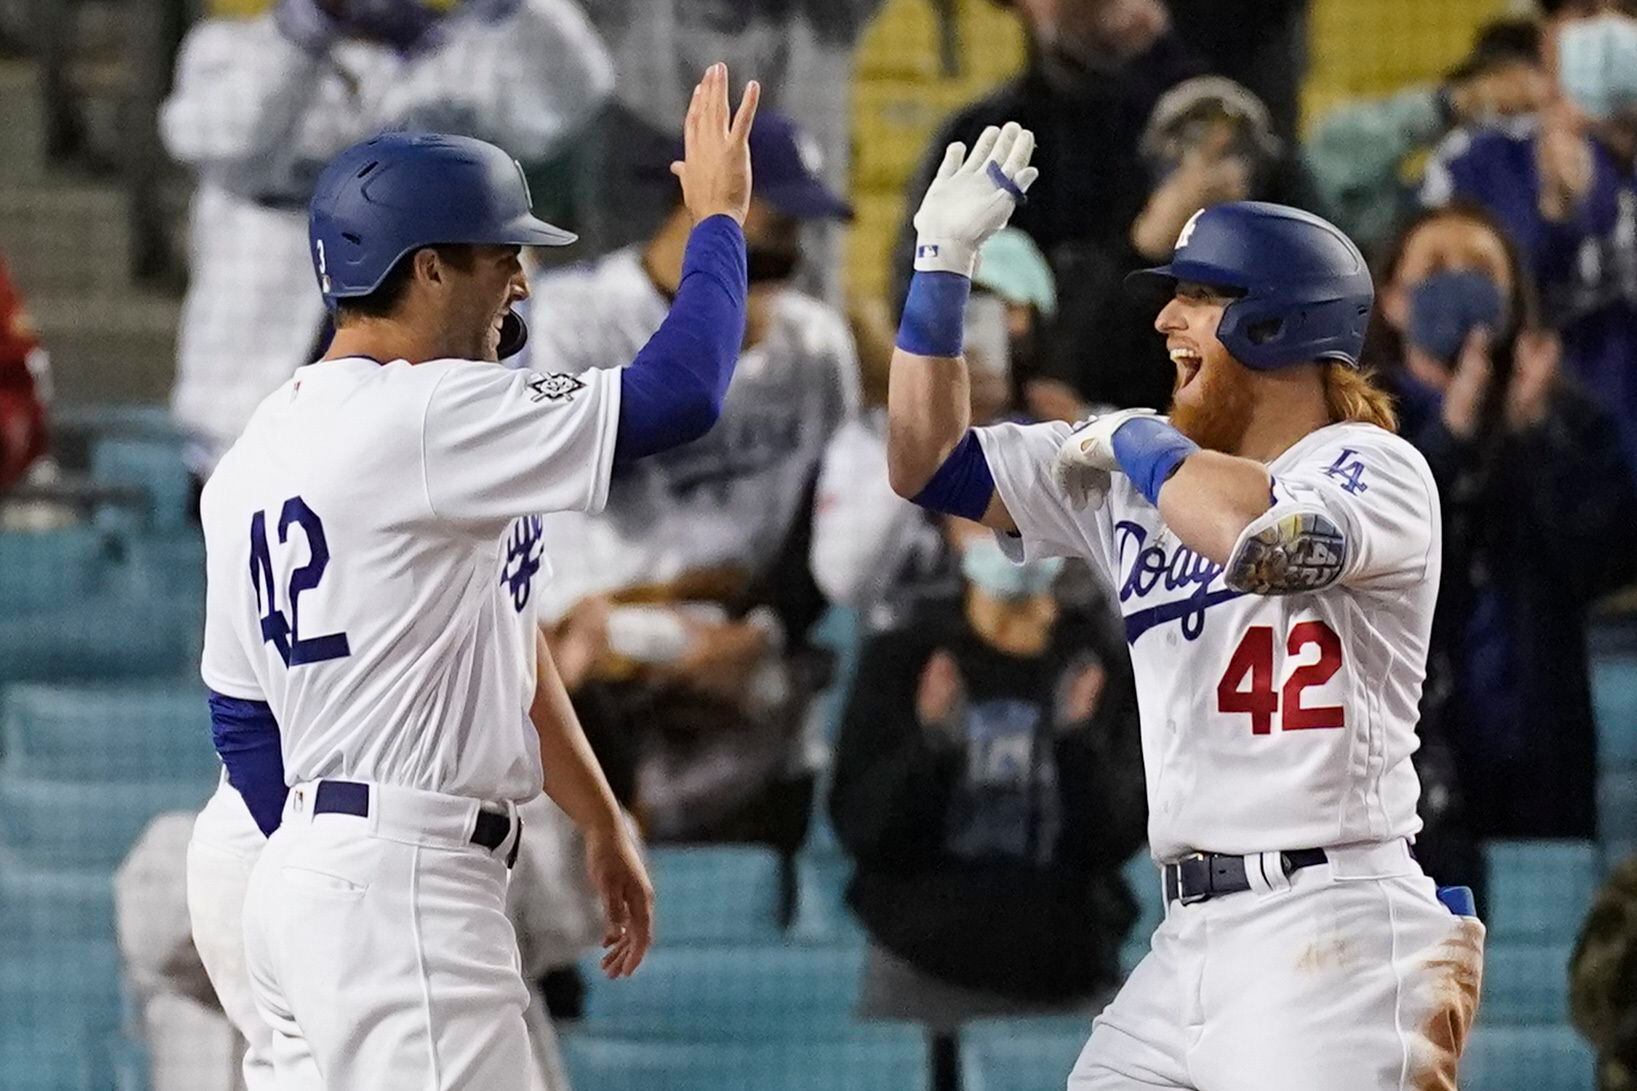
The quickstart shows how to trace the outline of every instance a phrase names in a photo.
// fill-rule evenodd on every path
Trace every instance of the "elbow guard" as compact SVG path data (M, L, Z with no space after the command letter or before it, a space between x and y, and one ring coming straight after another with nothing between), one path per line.
M1226 586L1233 590L1262 595L1298 594L1316 591L1335 583L1341 576L1347 553L1346 533L1324 509L1314 504L1276 506L1251 522L1239 536L1223 573Z

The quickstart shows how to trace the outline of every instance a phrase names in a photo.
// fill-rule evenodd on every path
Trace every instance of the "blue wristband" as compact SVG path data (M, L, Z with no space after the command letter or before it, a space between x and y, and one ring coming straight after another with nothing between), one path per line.
M905 352L928 357L958 357L963 349L964 312L971 286L970 278L948 271L921 271L913 274L904 307L896 343Z
M1136 417L1118 427L1112 437L1113 452L1120 466L1141 494L1157 507L1159 490L1186 458L1199 450L1198 445L1185 437L1167 422L1151 417Z

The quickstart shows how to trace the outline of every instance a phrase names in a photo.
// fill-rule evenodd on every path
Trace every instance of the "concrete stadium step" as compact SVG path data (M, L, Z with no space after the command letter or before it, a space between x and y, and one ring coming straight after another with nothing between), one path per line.
M0 187L0 249L27 299L57 292L96 297L122 293L129 283L130 226L127 199L116 187L65 180L51 185L44 183Z
M39 97L37 67L29 61L0 60L0 146L5 147L5 155L0 158L0 186L37 180L44 174L44 127Z
M30 307L52 358L56 401L61 404L158 401L167 399L174 375L176 331L180 302L168 296L134 292L125 297L90 300L53 295L30 299Z

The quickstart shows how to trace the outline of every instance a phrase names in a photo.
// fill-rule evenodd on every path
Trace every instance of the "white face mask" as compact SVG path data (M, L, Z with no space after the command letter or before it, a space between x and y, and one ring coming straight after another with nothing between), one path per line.
M1637 20L1614 13L1605 13L1591 18L1570 22L1562 28L1558 38L1558 61L1559 79L1565 94L1585 113L1596 120L1607 120L1637 105Z
M962 546L962 571L968 581L995 598L1006 600L1026 599L1050 590L1063 565L1062 559L1054 557L1017 564L1007 557L998 543L990 535L970 537Z
M1010 381L1009 334L1005 304L999 297L986 293L974 293L969 300L965 316L963 339L965 356L969 366L974 372Z

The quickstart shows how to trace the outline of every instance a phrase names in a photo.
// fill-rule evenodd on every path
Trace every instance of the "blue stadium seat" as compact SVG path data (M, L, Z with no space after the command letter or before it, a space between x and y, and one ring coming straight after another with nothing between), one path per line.
M82 1042L83 1051L98 1052L102 1038L120 1026L122 1007L119 952L111 938L90 941L61 936L23 953L12 953L0 960L0 1023L12 1031L29 1030L43 1037L55 1037L60 1030L64 1037L86 1037L96 1040ZM14 1086L4 1080L5 1072L0 1069L0 1086Z
M125 509L107 509L98 520L106 525L134 525L157 529L178 529L188 524L192 490L192 479L182 459L182 444L179 438L127 435L99 439L92 448L91 469L93 479L101 483L139 486L147 492L150 506L144 516L133 521Z
M845 892L854 870L852 860L838 853L804 853L796 859L796 910L791 932L805 942L853 945L866 943L867 937L862 925L846 902Z
M0 954L0 964L39 948L42 944L78 941L112 942L115 935L112 871L86 869L61 862L45 865L29 864L6 852L0 855Z
M103 593L50 608L0 612L0 684L31 680L46 681L196 675L202 623L202 602Z
M1591 665L1592 692L1599 737L1599 761L1608 765L1637 766L1637 657L1625 655L1602 655L1593 657Z
M1568 1019L1568 968L1573 946L1569 943L1545 945L1496 942L1491 938L1486 945L1479 1023L1491 1025L1522 1025L1546 1023L1565 1023Z
M16 531L0 532L0 603L5 603L5 614L55 608L86 598L96 592L120 558L119 542L103 530L85 525L34 532Z
M46 1033L24 1031L0 1025L0 1073L5 1073L6 1087L18 1091L100 1091L106 1084L101 1078L94 1056L88 1053L85 1035L60 1026Z
M1598 888L1602 867L1601 852L1593 842L1573 840L1543 840L1535 841L1493 841L1484 846L1489 865L1489 898L1487 926L1490 944L1511 942L1572 942Z
M649 852L649 867L655 890L657 936L662 944L735 940L776 940L782 931L782 886L780 857L770 848L747 845L658 846Z
M857 947L742 943L666 946L663 937L633 978L611 982L600 973L593 955L582 964L587 983L585 1029L609 1034L694 1036L729 1041L751 1041L772 1035L817 1034L840 1028L850 1023L858 992L863 950Z
M1460 1091L1590 1091L1595 1085L1595 1057L1587 1045L1566 1025L1504 1026L1487 1024L1483 1011L1468 1043L1461 1067Z
M961 1088L965 1091L1061 1091L1090 1034L1091 1020L1085 1017L1043 1017L982 1020L968 1024L960 1036Z
M156 598L179 599L185 602L203 602L205 578L203 536L197 530L191 528L181 531L132 535L125 543L131 584L136 593Z
M149 780L206 781L218 771L204 691L196 682L161 683L137 682L76 685L18 684L6 688L0 698L0 767L9 775L67 780L116 781Z
M1605 846L1607 863L1612 866L1619 863L1630 851L1629 846L1637 842L1637 765L1600 769L1597 786L1598 802L1599 835Z
M1130 891L1138 905L1139 915L1127 938L1131 942L1140 942L1145 950L1152 935L1164 918L1164 912L1158 868L1144 845L1122 868L1122 873Z
M919 1030L904 1025L861 1028L818 1038L783 1039L730 1043L615 1037L581 1032L564 1035L561 1045L573 1086L594 1091L719 1091L742 1088L764 1091L927 1091L929 1080L927 1045Z
M214 781L164 781L116 784L81 783L30 779L0 774L0 839L22 859L44 866L114 869L149 821L163 810L198 810L214 788Z

